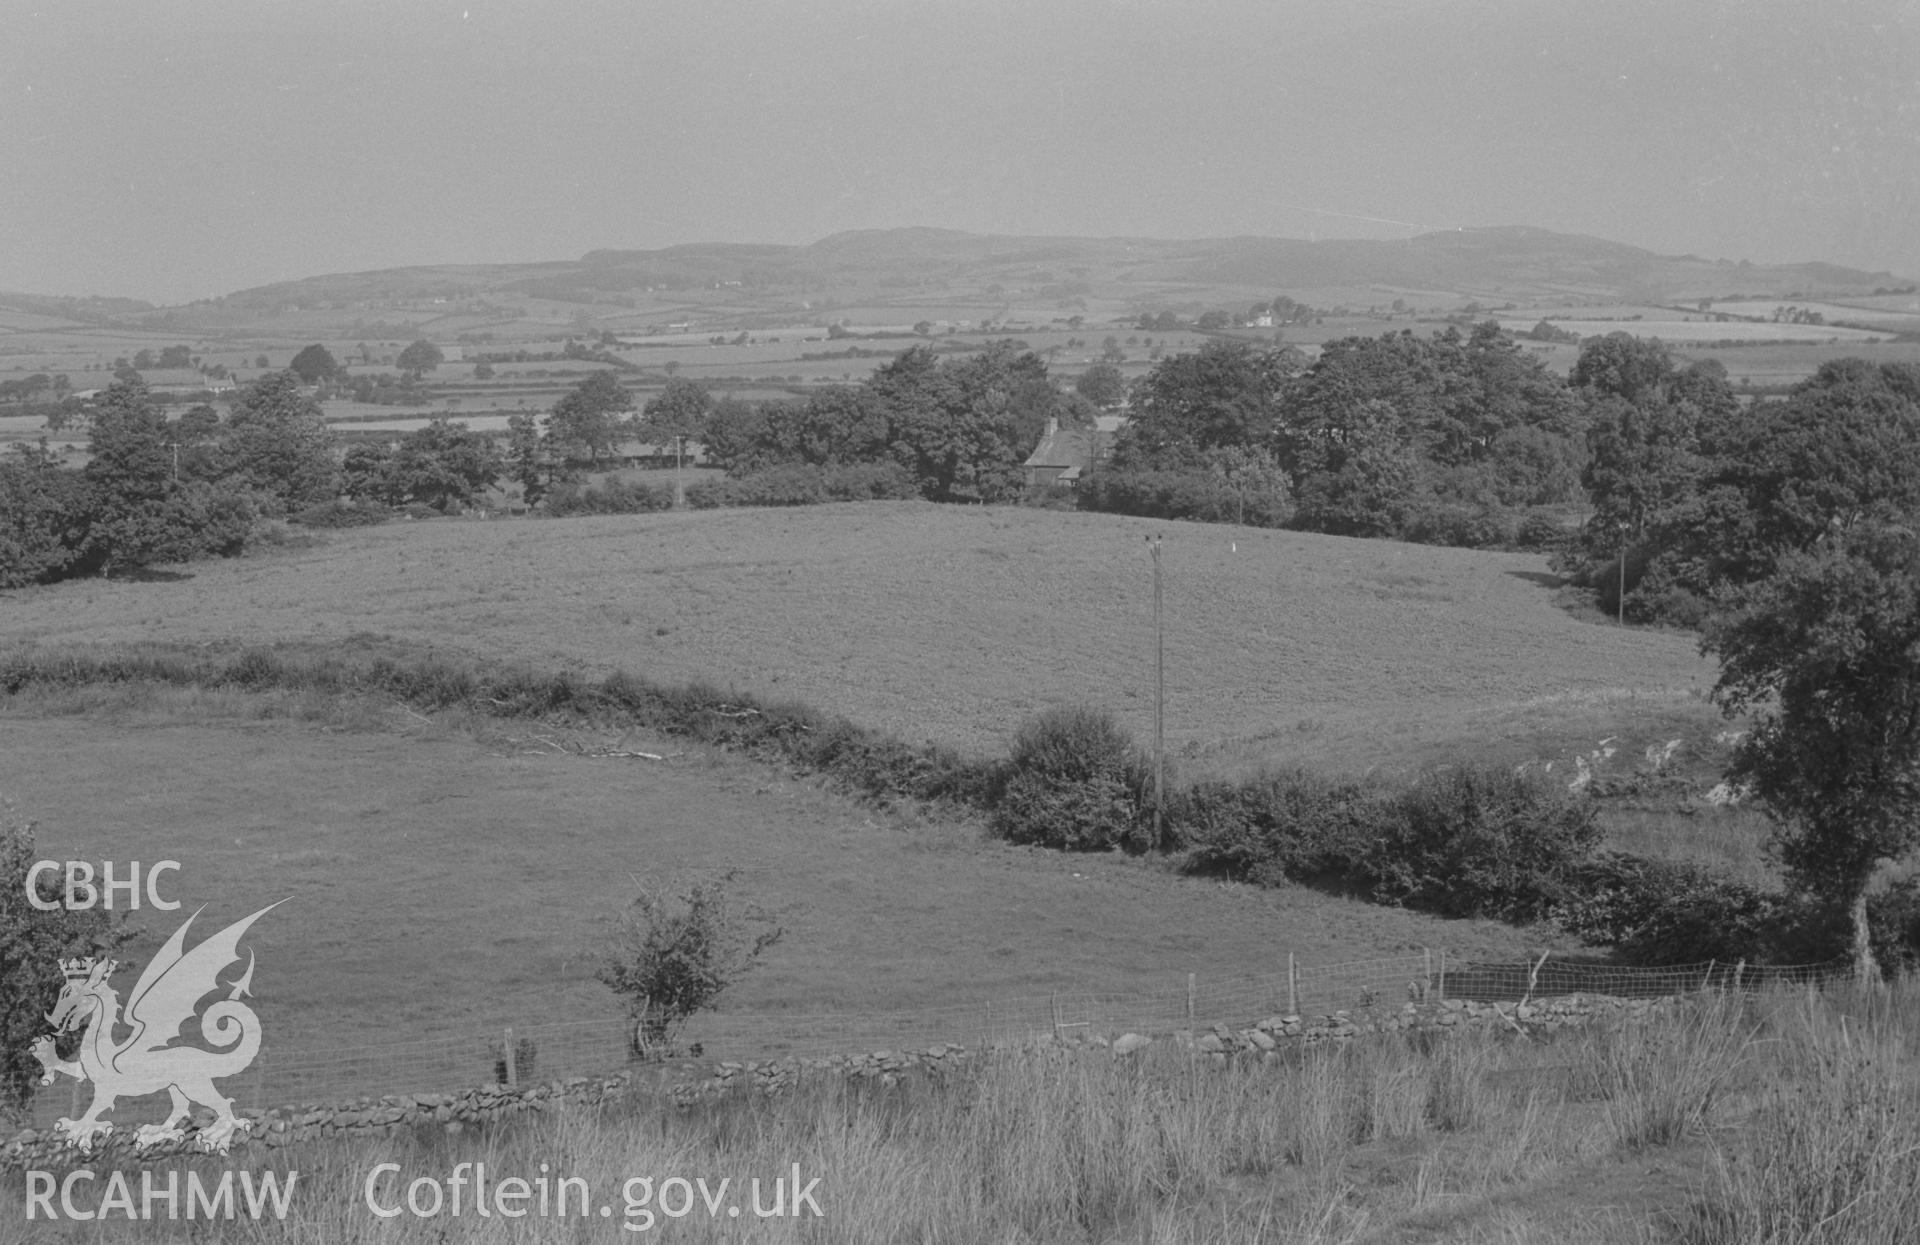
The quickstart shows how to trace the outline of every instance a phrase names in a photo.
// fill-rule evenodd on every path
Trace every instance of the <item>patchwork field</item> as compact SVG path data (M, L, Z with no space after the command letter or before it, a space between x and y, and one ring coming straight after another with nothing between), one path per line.
M1714 321L1704 316L1685 319L1642 319L1599 322L1575 319L1556 321L1554 326L1587 336L1601 336L1618 331L1640 338L1654 338L1681 345L1718 341L1771 342L1869 343L1889 340L1892 334L1836 326L1744 321ZM1515 332L1524 332L1539 321L1524 322L1515 320L1503 321L1503 326Z

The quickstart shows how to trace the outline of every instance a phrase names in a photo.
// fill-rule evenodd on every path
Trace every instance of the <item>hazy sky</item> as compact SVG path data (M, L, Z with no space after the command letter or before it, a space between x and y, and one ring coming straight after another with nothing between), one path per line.
M0 0L0 289L184 301L286 278L408 264L573 258L590 249L717 240L804 243L844 229L928 225L984 232L1162 236L1399 237L1430 228L1523 223L1718 259L1830 260L1920 277L1920 0L1762 3L1709 0L1024 0L750 3L551 0Z

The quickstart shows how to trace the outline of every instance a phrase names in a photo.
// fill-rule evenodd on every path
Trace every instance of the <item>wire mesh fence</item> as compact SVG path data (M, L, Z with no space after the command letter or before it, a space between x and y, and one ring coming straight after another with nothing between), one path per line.
M1492 1001L1574 994L1643 998L1700 991L1818 985L1849 975L1848 961L1788 966L1719 962L1657 967L1624 966L1549 957L1498 963L1423 951L1394 957L1312 966L1285 955L1275 973L1217 979L1194 974L1142 991L1119 994L1064 992L893 1012L699 1014L676 1036L680 1052L704 1061L818 1057L926 1049L940 1044L976 1048L1041 1038L1164 1032L1224 1024L1240 1028L1278 1014L1312 1016L1443 998ZM631 1021L610 1014L589 1020L500 1025L462 1036L311 1048L268 1040L249 1068L220 1086L241 1107L258 1108L460 1090L487 1083L526 1083L617 1072L638 1058ZM37 1095L29 1119L36 1128L85 1109L91 1090L65 1078ZM164 1114L166 1098L157 1095L151 1105L123 1103L114 1116L143 1123Z

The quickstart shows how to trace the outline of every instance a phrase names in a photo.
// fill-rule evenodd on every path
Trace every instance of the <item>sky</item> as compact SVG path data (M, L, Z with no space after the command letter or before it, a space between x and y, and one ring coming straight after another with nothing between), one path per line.
M1831 261L1920 279L1920 0L1576 0L891 0L139 0L0 0L0 290L185 301L289 278L408 265L573 259L595 248L652 248L703 241L807 243L846 229L935 226L983 233L1169 237L1404 237L1434 229L1518 224L1601 237L1667 253L1763 262Z

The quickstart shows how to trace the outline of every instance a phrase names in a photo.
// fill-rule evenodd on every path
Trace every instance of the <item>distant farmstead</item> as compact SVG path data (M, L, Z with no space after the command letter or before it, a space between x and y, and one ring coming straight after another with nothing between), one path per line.
M653 443L634 441L624 441L614 447L614 455L623 467L672 467L678 464L685 467L700 467L708 465L704 444L690 440L680 442L677 456L675 442Z
M1030 487L1058 484L1074 487L1106 454L1110 446L1110 433L1095 429L1061 429L1056 418L1049 418L1043 439L1025 462L1026 482Z

